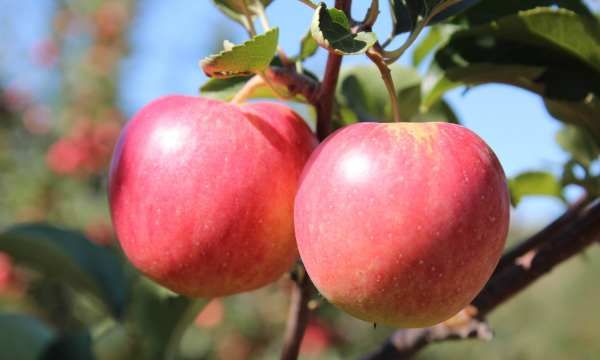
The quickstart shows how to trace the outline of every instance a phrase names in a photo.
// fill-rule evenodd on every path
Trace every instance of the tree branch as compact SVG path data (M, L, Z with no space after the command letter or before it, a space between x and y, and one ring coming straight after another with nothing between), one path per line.
M315 289L309 277L301 264L299 272L301 276L296 282L292 294L292 299L286 331L284 338L284 345L281 360L297 360L299 349L306 327L310 311L308 307L308 302ZM318 92L318 97L310 96L317 112L317 137L322 141L330 134L332 129L331 122L334 98L342 60L342 56L330 52L328 56L324 77ZM351 19L351 0L336 0L335 7L345 12L346 16Z
M497 307L521 291L564 261L583 251L591 244L600 240L600 199L596 198L585 206L576 206L540 232L509 251L503 261L503 268L495 272L493 276L472 303L468 321L464 321L460 327L452 326L445 322L429 328L398 330L385 342L379 350L363 358L363 360L392 360L409 359L426 346L434 342L457 339L472 338L485 338L485 331L481 331L482 319ZM522 251L527 248L527 256L520 261L514 255Z
M301 343L308 321L310 313L308 303L314 290L313 285L301 264L298 265L298 274L292 289L291 301L285 334L283 351L281 356L281 360L296 360L298 356Z

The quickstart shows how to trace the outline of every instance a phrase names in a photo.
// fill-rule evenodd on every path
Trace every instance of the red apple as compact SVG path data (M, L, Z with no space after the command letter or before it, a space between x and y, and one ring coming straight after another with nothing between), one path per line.
M181 294L200 297L216 297L255 289L274 281L292 265L298 256L293 231L293 202L302 169L316 143L315 137L302 119L287 107L272 102L238 106L215 100L183 96L167 96L146 105L127 125L120 136L111 165L109 184L109 202L117 236L127 257L140 270L161 284Z
M321 293L334 304L356 317L372 322L404 327L423 327L443 321L458 312L474 298L489 278L498 261L505 242L509 220L509 196L504 173L494 153L477 135L461 126L443 123L397 123L391 124L361 123L346 127L331 136L314 151L305 168L295 203L295 228L300 254L308 273Z

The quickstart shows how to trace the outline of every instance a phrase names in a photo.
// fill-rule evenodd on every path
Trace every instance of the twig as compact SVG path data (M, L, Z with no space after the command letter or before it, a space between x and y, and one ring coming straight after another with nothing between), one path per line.
M479 321L500 305L527 287L561 263L586 249L592 243L600 240L600 199L597 198L587 206L580 208L567 224L554 232L543 230L548 236L541 241L535 234L532 238L539 245L530 250L531 254L529 261L517 263L513 261L507 262L503 270L495 272L493 276L473 302L472 306L477 312L471 321ZM426 346L434 342L463 338L450 329L442 330L449 327L445 322L433 327L418 329L411 329L399 330L386 341L379 350L363 358L363 360L393 360L409 359ZM481 337L475 333L470 333L468 337Z
M507 251L502 257L494 272L497 273L503 270L508 266L512 265L531 250L540 245L549 237L558 232L566 226L568 226L571 221L576 218L582 209L590 202L590 198L586 194L572 205L560 216L543 229L526 240L519 243Z
M318 7L319 6L309 0L299 0L299 1L308 6L312 9L316 10Z
M320 100L317 104L316 108L317 112L317 135L320 140L324 140L330 133L332 129L332 116L333 104L337 82L342 61L342 56L330 52L328 56L326 68L319 95Z
M284 339L284 346L280 360L296 360L298 356L300 347L305 330L308 322L310 311L308 304L314 288L313 285L301 264L298 265L298 275L292 290L291 301Z
M418 37L422 31L433 18L441 12L458 3L463 0L448 0L445 2L443 2L433 8L430 14L424 19L418 22L416 27L412 31L406 41L402 44L400 48L392 51L382 51L382 55L386 58L386 63L390 64L394 62L400 58L404 53L414 42ZM391 40L391 39L386 40L382 46L383 47L387 46Z
M251 97L253 92L264 86L270 86L275 89L277 85L283 87L287 90L287 94L279 94L277 91L276 94L285 98L300 95L310 104L316 104L318 99L319 87L319 83L315 80L305 75L296 72L293 68L285 67L270 67L262 73L251 78L236 94L232 99L230 103L238 104L242 103L246 100Z
M245 24L250 37L254 37L257 34L252 15L249 8L248 9L247 0L243 0L241 1L242 9L243 13L246 20L246 24Z
M309 314L308 302L312 293L314 292L314 286L308 275L305 272L304 267L300 265L299 273L302 275L295 283L286 331L282 356L281 360L296 360L301 342L305 332ZM317 135L320 141L324 139L331 133L331 118L336 87L342 60L342 56L330 52L328 58L323 80L316 97L310 96L317 112ZM335 7L345 12L346 16L350 19L351 0L336 0Z

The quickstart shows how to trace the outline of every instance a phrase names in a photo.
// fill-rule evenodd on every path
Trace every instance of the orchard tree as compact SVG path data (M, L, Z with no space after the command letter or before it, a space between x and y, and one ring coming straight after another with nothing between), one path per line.
M200 87L200 96L171 95L152 101L127 122L112 153L107 191L112 220L119 246L89 241L81 233L47 224L21 222L0 234L1 287L20 276L67 285L66 290L50 292L64 306L39 316L3 315L1 329L8 335L0 343L20 358L193 359L194 340L185 340L191 324L210 330L224 318L222 300L275 284L289 291L290 306L284 333L276 343L282 360L292 360L343 340L325 322L312 314L322 309L398 329L377 349L363 349L365 360L410 358L433 342L470 338L489 339L493 335L485 316L563 262L600 240L600 177L597 158L600 153L600 23L583 1L390 0L388 5L372 0L365 14L352 14L352 0L316 4L310 0L288 1L287 7L311 7L313 16L295 54L286 54L279 45L279 29L271 26L265 10L273 0L213 0L215 6L247 31L249 39L238 45L225 40L222 51L200 60L200 68L210 79ZM495 153L481 138L463 126L443 96L450 89L498 83L519 87L540 96L549 113L564 124L555 141L571 155L559 177L544 171L529 171L507 180ZM92 102L68 104L68 135L50 146L47 165L61 176L87 177L101 176L116 136L120 113L111 106L112 100L97 93ZM529 195L555 196L568 206L564 214L536 234L505 250L510 208ZM97 52L123 50L120 40L129 12L117 7L105 7L94 19L110 16L114 27L96 24ZM215 352L222 358L245 358L252 344L232 332ZM304 65L322 47L328 56L321 78ZM426 74L395 64L412 45L414 67L428 63ZM372 28L382 16L392 17L391 34L376 34ZM340 70L345 56L365 56L371 63ZM115 57L90 62L92 67L116 71ZM580 187L581 196L570 203L565 194L566 186ZM258 333L253 339L266 354L271 341ZM95 114L105 120L83 119L81 114Z

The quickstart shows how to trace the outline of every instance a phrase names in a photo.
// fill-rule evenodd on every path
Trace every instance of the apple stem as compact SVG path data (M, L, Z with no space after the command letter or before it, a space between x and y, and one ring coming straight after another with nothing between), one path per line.
M394 122L401 122L402 120L395 87L391 72L383 57L379 48L374 47L369 49L366 54L373 63L377 66L379 70L386 87L386 89L389 95L391 107L392 107L393 119Z

